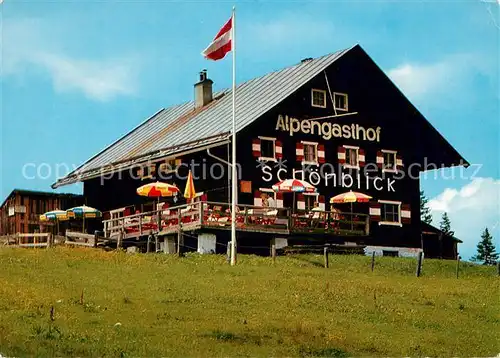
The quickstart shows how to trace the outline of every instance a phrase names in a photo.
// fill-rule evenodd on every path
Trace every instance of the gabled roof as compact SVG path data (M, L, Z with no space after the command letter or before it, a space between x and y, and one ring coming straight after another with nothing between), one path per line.
M232 97L231 90L225 90L214 94L214 101L198 110L194 110L194 101L160 110L130 132L90 159L74 171L51 186L54 188L93 177L101 173L105 167L116 170L116 166L126 167L133 163L154 159L151 154L155 157L163 157L167 155L180 154L184 151L193 149L198 146L222 142L230 137L232 125ZM235 127L238 132L285 99L351 49L346 49L279 70L245 82L237 86L236 93L237 122Z
M6 197L0 206L1 209L4 206L8 199L17 194L25 195L38 196L62 197L71 198L82 198L83 200L83 195L80 194L66 193L49 192L33 190L19 189L18 190L17 188L12 190L10 194L6 196Z
M193 101L160 110L127 134L88 160L78 168L52 185L53 188L97 177L112 171L115 172L126 169L136 164L176 155L180 155L229 142L232 128L232 90L224 90L214 94L214 101L203 107L196 110ZM236 90L236 132L240 131L266 113L350 51L361 46L356 46L313 59L304 60L300 63L239 84ZM461 157L436 130L432 128L436 133L452 150L453 156Z

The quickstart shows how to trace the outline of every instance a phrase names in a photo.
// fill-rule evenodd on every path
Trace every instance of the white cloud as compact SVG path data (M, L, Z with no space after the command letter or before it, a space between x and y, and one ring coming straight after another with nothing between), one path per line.
M438 227L443 212L447 212L451 220L452 228L455 232L455 236L464 242L459 247L462 257L469 258L474 254L481 234L485 227L488 227L494 238L498 251L500 251L500 179L486 178L476 178L458 190L447 188L440 194L429 201L429 206L433 213L433 224Z
M118 58L98 59L100 60L79 58L70 55L64 50L62 40L57 40L60 36L57 30L36 19L24 19L12 21L5 21L3 25L3 37L2 76L15 76L22 79L25 75L41 72L50 76L55 90L61 92L81 91L88 98L101 101L111 100L117 96L133 94L137 88L135 75L138 63L133 57L122 56Z
M409 98L413 100L420 100L424 98L428 101L434 98L438 100L442 103L446 103L444 96L448 99L463 95L465 92L469 98L471 94L468 88L475 75L480 74L484 74L491 77L495 67L491 60L475 54L454 54L434 63L417 63L407 62L387 71L388 75L391 79L402 91Z

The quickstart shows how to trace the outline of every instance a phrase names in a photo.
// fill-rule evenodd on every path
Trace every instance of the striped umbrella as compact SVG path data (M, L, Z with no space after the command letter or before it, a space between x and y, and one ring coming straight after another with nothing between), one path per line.
M189 170L187 181L184 193L184 197L189 200L191 200L196 197L196 193L194 185L194 182L191 170Z
M316 192L316 188L308 182L302 180L294 179L287 179L277 183L272 186L272 189L276 192L304 192L311 193Z
M73 213L74 217L83 219L82 226L82 230L84 233L85 229L85 219L88 218L97 218L102 216L102 212L95 208L84 205L76 207L74 207L67 210L68 213Z
M73 213L74 217L81 218L94 218L101 217L102 213L97 209L84 205L76 207L67 210L68 213Z
M286 193L293 192L293 202L292 207L294 211L295 208L295 193L298 192L302 193L304 192L311 193L316 192L316 188L311 184L303 180L293 179L287 179L277 183L272 186L272 190L276 192Z
M57 231L56 233L58 236L59 232L59 222L62 221L66 221L74 217L74 213L69 213L66 211L56 209L51 211L50 211L43 214L39 217L40 221L44 222L45 221L55 221L56 223L56 229Z
M66 211L65 211L57 209L50 211L43 214L39 217L40 221L50 221L54 220L61 221L69 220L70 218L74 217L74 213L69 213Z
M364 202L368 202L372 197L363 193L355 192L351 191L337 195L333 197L330 199L330 203L345 203Z

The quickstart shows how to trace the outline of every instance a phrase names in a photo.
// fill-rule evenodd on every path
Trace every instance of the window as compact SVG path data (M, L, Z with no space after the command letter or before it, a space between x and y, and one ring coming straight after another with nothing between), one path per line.
M337 110L348 111L348 98L347 94L342 93L338 93L334 92L333 97L334 95L335 109Z
M275 144L276 138L259 137L260 141L261 154L261 158L270 159L275 160Z
M312 89L312 106L315 107L326 108L326 91L322 90L314 89Z
M359 149L358 147L350 146L344 146L345 150L345 163L347 168L359 168Z
M399 252L395 250L382 250L382 256L394 257L398 257L399 256Z
M396 171L396 151L384 150L382 150L383 158L383 170L386 171Z
M380 200L381 206L381 220L380 225L394 225L401 226L401 222L400 213L401 202L391 201L386 201Z
M306 164L318 164L318 143L316 142L301 141L300 143L302 144L303 148L303 157L302 162Z
M314 207L315 202L317 202L318 198L318 194L310 194L306 193L305 195L304 193L305 203L305 210L307 211L311 211Z

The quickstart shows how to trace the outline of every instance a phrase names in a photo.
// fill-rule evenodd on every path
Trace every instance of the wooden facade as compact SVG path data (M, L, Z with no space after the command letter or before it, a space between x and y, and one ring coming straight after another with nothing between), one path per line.
M263 206L261 197L264 192L272 196L278 209L293 212L310 211L314 205L324 212L342 211L346 216L354 213L367 218L368 232L360 235L323 230L310 236L312 240L343 243L347 241L362 245L374 245L417 248L422 248L419 202L419 173L426 170L425 163L432 163L440 167L467 164L449 143L434 129L360 47L356 46L324 70L310 77L308 81L284 100L268 109L265 113L237 133L238 191L238 205L257 207ZM110 178L94 177L84 181L84 194L88 205L107 211L121 207L129 207L128 214L156 210L154 199L136 196L136 188L145 183L158 180L176 184L183 190L189 168L194 172L196 191L203 191L208 202L229 203L229 182L226 161L230 161L230 144L226 142L211 148L165 157L140 169L124 169ZM272 193L271 186L281 180L290 178L304 179L316 187L318 192L315 196ZM291 221L284 232L269 231L267 237L240 230L239 237L248 242L267 242L278 236L303 241L305 233L296 231ZM340 204L330 205L329 198L351 190L372 196L370 203ZM175 172L167 175L161 171L165 164L173 161L177 166ZM172 206L185 204L185 200L180 195L175 203L170 198L164 200ZM192 231L213 230L200 224L195 226ZM228 233L220 233L221 241L228 241ZM281 90L274 87L262 91ZM181 121L188 122L190 118L185 116ZM143 177L138 179L138 170ZM152 174L145 178L144 173Z
M46 192L14 189L7 197L0 208L0 235L11 235L19 233L23 234L40 232L40 225L39 216L45 212L57 209L64 210L83 204L84 199L82 195L72 194L65 194ZM52 223L42 223L42 226L46 226L47 231L52 231Z

